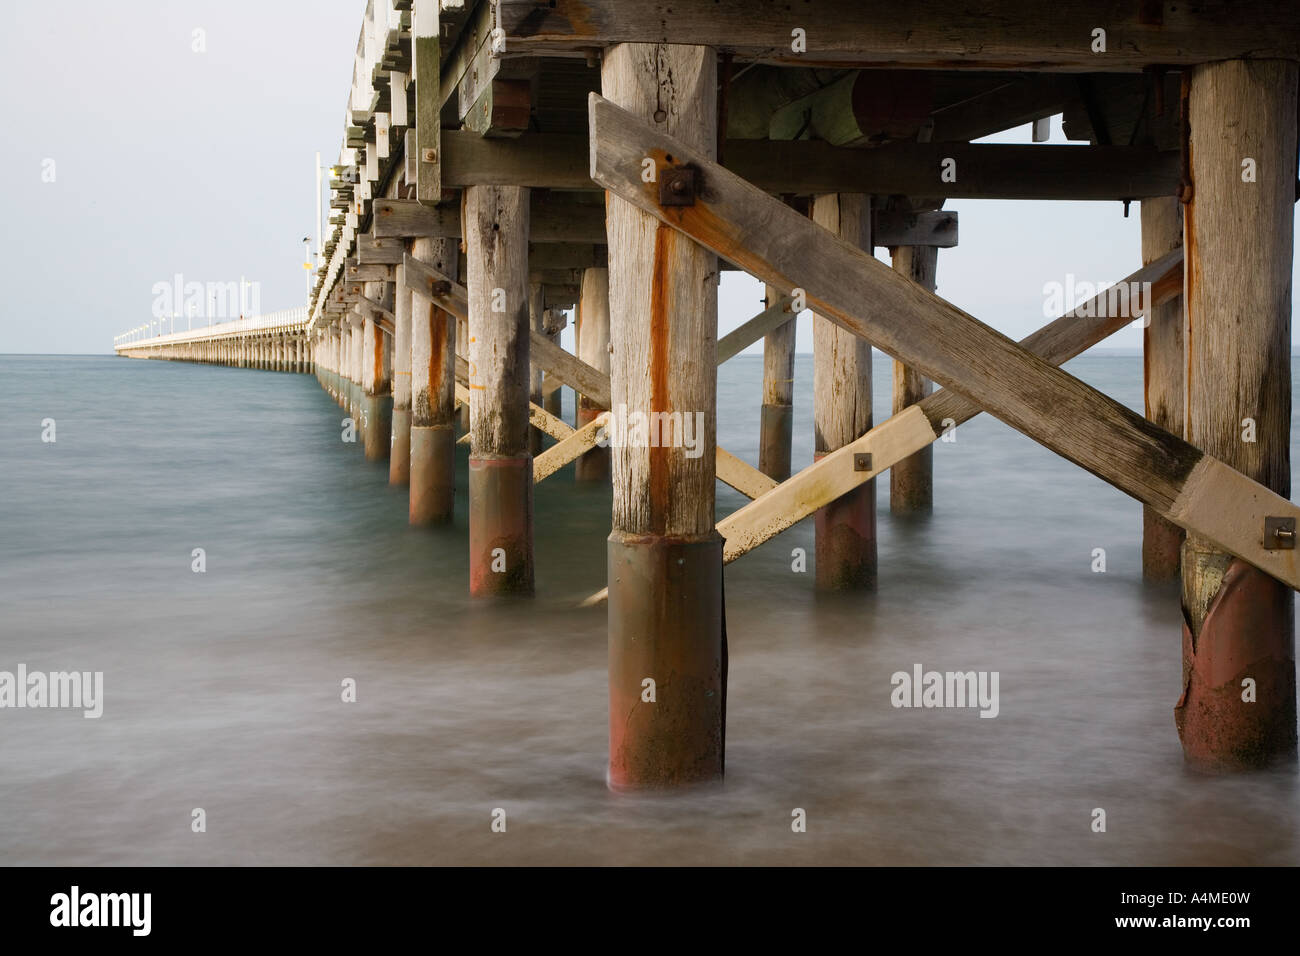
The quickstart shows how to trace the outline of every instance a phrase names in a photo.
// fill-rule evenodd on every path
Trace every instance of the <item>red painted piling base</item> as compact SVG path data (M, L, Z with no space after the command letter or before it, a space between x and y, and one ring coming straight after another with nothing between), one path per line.
M699 541L613 533L608 540L608 583L610 728L608 786L615 791L659 789L721 780L724 768L725 676L722 625L722 538L716 534ZM647 679L654 681L654 701L647 701Z
M758 467L761 472L779 482L787 480L791 474L791 455L793 420L793 407L789 405L762 404L761 409Z
M575 463L575 480L584 482L591 481L608 481L610 476L610 449L595 447L579 457ZM601 414L601 409L587 405L585 399L579 398L575 416L577 428L581 429Z
M455 432L452 425L427 427L413 425L410 430L410 462L409 521L414 527L448 523L453 519L455 492Z
M874 590L877 583L877 565L875 483L872 479L815 512L815 576L817 588L821 590Z
M1195 642L1186 623L1183 629L1184 690L1175 708L1175 720L1187 763L1200 771L1218 772L1251 769L1296 759L1297 739L1293 591L1247 563L1232 559ZM1254 702L1242 701L1247 677L1254 680Z
M395 408L392 412L392 427L390 453L389 481L390 485L405 485L409 483L410 471L410 425L411 413L409 408Z
M1142 566L1144 579L1155 582L1178 580L1181 564L1181 554L1185 531L1170 522L1148 506L1143 506Z
M469 459L469 563L471 596L485 596L503 594L532 595L534 588L533 542L533 478L531 457L505 459Z

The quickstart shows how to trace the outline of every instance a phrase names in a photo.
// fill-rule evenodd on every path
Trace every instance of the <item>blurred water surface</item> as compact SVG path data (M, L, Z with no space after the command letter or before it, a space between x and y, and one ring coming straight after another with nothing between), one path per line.
M435 532L407 527L405 491L339 437L342 413L310 376L100 357L0 356L0 669L104 671L104 717L59 710L0 710L0 862L7 864L446 864L451 863L1300 864L1300 790L1295 769L1215 779L1185 770L1172 718L1180 680L1177 590L1141 582L1140 505L985 415L957 428L957 442L935 444L935 515L905 522L889 516L887 477L880 481L880 588L874 595L821 596L812 589L812 525L801 524L728 568L726 587L730 653L727 780L721 789L639 798L606 791L605 611L573 609L575 602L603 585L609 490L575 486L570 467L536 488L537 599L487 604L467 598L464 453L456 525ZM1000 671L1000 716L989 721L972 710L893 709L889 676L918 662L928 669ZM751 462L756 460L762 360L740 356L719 370L720 444ZM1141 357L1083 356L1069 370L1134 408L1141 409ZM811 356L797 359L795 461L811 461ZM889 364L877 356L876 409L889 409ZM808 549L810 573L792 572L792 548ZM744 499L719 485L720 516ZM1106 809L1108 833L1090 832L1094 807ZM191 833L191 810L206 810L207 833ZM490 832L491 812L506 809L507 833ZM56 419L57 442L40 441L42 419ZM192 549L206 549L206 574L191 572ZM791 832L794 807L807 811L807 833ZM357 681L357 703L340 701L343 679ZM1092 573L1093 548L1106 549L1107 573Z

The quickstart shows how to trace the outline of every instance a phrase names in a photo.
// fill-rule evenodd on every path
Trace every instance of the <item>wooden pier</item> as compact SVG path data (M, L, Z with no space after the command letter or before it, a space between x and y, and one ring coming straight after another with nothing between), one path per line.
M610 787L664 788L722 778L728 677L722 568L802 519L816 522L815 586L846 592L877 587L877 478L890 471L889 511L904 516L933 508L931 443L984 410L1144 504L1143 572L1152 582L1182 577L1184 682L1174 719L1188 763L1205 770L1253 769L1297 756L1293 591L1300 583L1289 467L1291 302L1300 10L1266 0L1198 4L1076 2L1046 6L1025 0L903 5L757 0L369 0L361 27L331 186L329 229L308 308L166 336L126 335L119 354L314 373L356 422L367 459L389 459L391 484L408 486L412 525L449 522L458 481L469 487L469 589L480 596L533 594L533 487L575 460L578 481L612 481L607 590L591 597L609 615ZM1140 202L1143 253L1119 283L1142 292L1119 306L1103 291L1018 343L934 294L944 249L958 243L951 198ZM749 464L717 445L716 367L760 339L764 350L759 461ZM1144 316L1146 416L1131 411L1058 367ZM813 322L815 461L791 462L795 322ZM720 271L741 269L766 285L766 308L720 340L716 324ZM893 408L872 408L872 347L893 357ZM990 145L971 141L1032 122L1034 145ZM717 480L753 500L716 522ZM1041 144L1044 121L1060 113L1073 147ZM574 422L559 418L559 389L576 393ZM469 474L456 473L456 442L469 442ZM573 353L557 344L567 321L577 332Z

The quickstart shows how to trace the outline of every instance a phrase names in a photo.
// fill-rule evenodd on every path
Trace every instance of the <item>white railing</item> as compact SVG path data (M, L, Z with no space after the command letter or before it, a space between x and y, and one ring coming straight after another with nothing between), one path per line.
M146 334L150 326L146 325L128 331L114 338L114 349L129 349L194 342L264 331L300 331L305 328L309 319L309 312L306 306L255 316L245 317L235 320L184 331L150 336Z

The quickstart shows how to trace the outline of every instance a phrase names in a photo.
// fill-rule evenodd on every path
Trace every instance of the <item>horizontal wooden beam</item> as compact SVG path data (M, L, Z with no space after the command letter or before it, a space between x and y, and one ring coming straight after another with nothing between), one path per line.
M830 192L856 192L865 194L1022 200L1102 200L1137 199L1176 194L1179 173L1177 153L1136 147L1089 147L1040 145L900 142L873 149L835 147L818 141L730 141L726 148L726 168L758 188L773 193L816 194Z
M872 238L875 247L894 248L904 246L931 246L941 248L952 248L958 246L958 213L952 210L938 210L916 211L904 208L875 210L873 214Z
M930 379L954 390L1032 439L1144 503L1164 517L1295 588L1300 586L1300 561L1295 550L1271 550L1263 544L1266 517L1300 518L1300 508L1056 367L876 260L871 254L844 243L791 208L594 93L590 99L592 178L610 191L781 291L803 288L810 309L867 340ZM657 187L640 179L641 159L651 156L661 173L674 166L692 166L696 182L695 205L660 207ZM937 433L947 426L931 421Z
M403 241L400 237L380 238L367 234L360 234L357 238L356 258L360 264L396 265L402 262L405 250Z
M741 0L498 0L497 25L504 33L504 55L577 54L623 42L706 45L746 60L804 66L844 64L946 69L1013 70L1035 69L1074 72L1136 72L1148 66L1200 63L1233 58L1300 59L1300 17L1295 6L1270 0L1209 0L1195 4L1137 3L1122 4L1059 0L1046 8L1039 0L983 0L978 4L882 4L848 0L824 0L798 4ZM1104 52L1098 48L1098 30L1104 30Z
M959 143L896 143L869 149L833 146L819 141L727 140L724 151L726 169L773 195L839 192L953 198L1095 200L1137 199L1176 194L1179 173L1177 153L1127 146L1098 147ZM485 139L472 133L444 131L442 176L445 188L498 184L562 190L594 190L586 160L590 144L582 135L531 133L512 139ZM393 234L381 230L379 212L375 213L376 235ZM446 210L459 229L458 213L455 208Z
M388 265L379 263L360 263L355 260L348 260L344 272L345 283L362 283L368 281L389 281L392 277L392 273Z
M529 239L534 243L601 243L605 241L604 208L602 203L578 201L572 196L536 193L531 197ZM372 231L375 238L422 237L461 238L460 206L454 203L431 207L412 200L378 199L373 203ZM443 175L445 184L446 170L444 166Z

